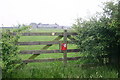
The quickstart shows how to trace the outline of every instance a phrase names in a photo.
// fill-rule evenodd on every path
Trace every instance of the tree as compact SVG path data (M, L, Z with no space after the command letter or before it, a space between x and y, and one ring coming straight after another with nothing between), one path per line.
M87 57L91 56L95 58L91 59L90 59L86 62L91 62L95 61L93 62L103 63L107 63L107 59L106 62L103 62L103 59L96 58L98 57L96 56L109 55L109 63L113 64L117 64L119 60L118 60L117 56L119 56L120 49L119 51L120 43L120 36L119 38L120 32L120 30L118 30L119 26L117 25L120 23L119 21L119 17L118 13L119 13L118 3L116 3L112 1L110 2L108 2L104 3L104 6L103 11L104 11L101 15L99 19L97 17L93 17L88 20L81 19L77 19L76 23L74 25L73 23L73 28L78 32L78 36L76 36L76 39L79 41L76 43L81 50L81 54L86 55ZM97 13L96 16L99 16Z

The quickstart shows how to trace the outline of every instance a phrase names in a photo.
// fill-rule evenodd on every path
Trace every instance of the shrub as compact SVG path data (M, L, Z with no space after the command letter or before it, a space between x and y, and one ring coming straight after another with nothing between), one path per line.
M2 45L2 49L1 53L3 68L2 67L3 78L9 78L11 74L14 70L16 67L16 63L20 62L21 59L18 57L19 51L17 43L19 38L20 38L20 33L28 28L29 27L21 27L21 28L13 30L6 29L2 31L2 41L1 39L2 44L0 45ZM13 33L16 33L16 35L11 34Z
M103 10L104 10L104 13L101 14L103 15L98 18L99 17L93 17L88 20L78 19L77 20L75 24L74 23L73 28L78 32L78 36L76 36L76 39L79 41L76 43L80 49L82 53L80 53L88 57L95 57L91 59L92 58L88 59L87 63L88 62L96 62L100 63L102 62L103 64L103 59L98 59L97 56L106 55L106 54L109 55L109 62L113 64L119 63L118 62L118 58L120 50L119 51L120 43L120 36L119 38L120 31L118 30L119 26L118 27L119 22L118 17L119 13L118 15L118 3L110 2L106 2L105 6Z

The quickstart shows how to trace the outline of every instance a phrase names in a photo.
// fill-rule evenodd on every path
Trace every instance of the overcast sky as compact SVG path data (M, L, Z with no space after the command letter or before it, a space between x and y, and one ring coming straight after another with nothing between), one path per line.
M4 26L11 26L19 24L28 24L32 22L38 23L51 24L57 23L57 24L66 26L70 26L74 23L76 18L80 17L87 18L90 16L94 15L96 12L97 11L99 12L103 10L99 6L103 4L100 2L104 2L109 0L0 0L0 25L1 27L3 23Z

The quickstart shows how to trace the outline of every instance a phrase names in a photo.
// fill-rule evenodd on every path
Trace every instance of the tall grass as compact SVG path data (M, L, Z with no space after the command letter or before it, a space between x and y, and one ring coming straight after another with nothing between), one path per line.
M77 67L72 66L68 66L64 67L61 62L50 62L50 64L47 64L43 66L42 65L38 63L37 65L31 66L33 65L28 65L22 69L15 71L12 75L13 78L117 78L117 71L115 71L115 70L111 68L111 69L105 66L101 67L97 67L93 68L94 67L89 68Z

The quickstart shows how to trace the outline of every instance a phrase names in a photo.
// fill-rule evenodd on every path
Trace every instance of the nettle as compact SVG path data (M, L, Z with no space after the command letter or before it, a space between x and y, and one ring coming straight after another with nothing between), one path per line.
M1 56L2 54L1 58L2 56L2 62L3 66L2 71L3 74L2 74L4 78L9 77L10 77L10 74L14 71L16 67L16 63L21 62L21 59L18 57L19 51L17 43L19 38L20 38L20 33L27 29L29 27L24 27L14 30L10 30L6 29L2 31L2 39L1 40L2 44L1 42L2 47ZM16 33L16 35L11 34L13 33Z

